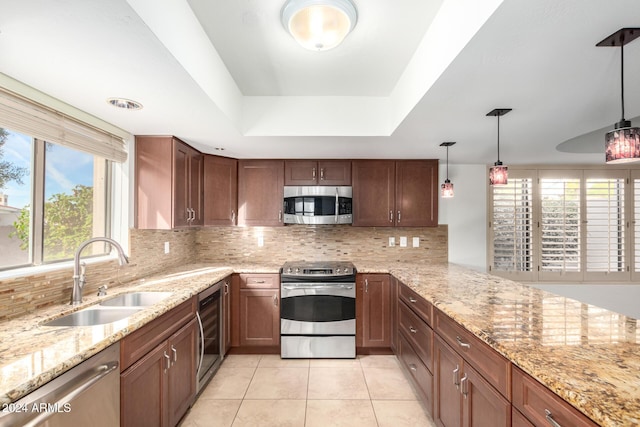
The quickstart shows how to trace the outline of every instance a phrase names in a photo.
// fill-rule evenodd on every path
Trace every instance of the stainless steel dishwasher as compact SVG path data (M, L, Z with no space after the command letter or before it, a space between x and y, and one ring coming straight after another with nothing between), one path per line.
M39 388L16 402L3 406L3 412L0 412L0 427L29 426L56 427L83 426L113 427L120 425L120 400L119 343L116 343Z

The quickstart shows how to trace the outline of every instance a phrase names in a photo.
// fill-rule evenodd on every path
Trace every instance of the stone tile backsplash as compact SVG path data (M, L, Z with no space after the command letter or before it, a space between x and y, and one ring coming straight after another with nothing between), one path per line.
M98 287L105 284L111 287L182 265L205 263L220 265L280 264L289 260L320 260L324 259L360 261L369 264L389 262L447 262L447 226L406 228L294 225L283 227L209 227L197 229L171 230L143 230L131 229L129 233L130 264L120 268L116 260L88 265L85 294L95 293ZM8 320L51 305L67 303L71 295L73 268L69 267L51 272L0 280L0 321ZM407 237L408 247L400 247L400 236ZM418 237L420 246L416 248L411 247L413 237ZM395 238L396 247L388 247L389 236ZM164 254L164 243L169 242L170 254Z

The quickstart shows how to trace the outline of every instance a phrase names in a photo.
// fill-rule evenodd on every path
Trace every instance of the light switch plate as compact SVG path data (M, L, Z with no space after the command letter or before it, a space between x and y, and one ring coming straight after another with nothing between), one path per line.
M405 236L401 236L400 239L400 247L407 247L407 237Z
M413 237L412 241L412 245L414 248L419 247L420 243L420 238L418 237Z
M391 247L395 247L395 237L389 237L389 241L388 246Z
M169 254L170 252L170 243L168 242L164 242L164 254Z

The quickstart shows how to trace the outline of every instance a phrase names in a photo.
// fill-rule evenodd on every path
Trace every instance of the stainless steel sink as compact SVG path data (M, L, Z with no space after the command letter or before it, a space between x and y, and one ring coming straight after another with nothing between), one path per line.
M112 298L105 300L100 303L101 306L120 307L145 307L153 305L167 298L172 295L172 292L133 292L131 293L127 293L115 296Z
M69 314L50 321L43 324L43 326L89 326L105 324L124 319L134 314L143 308L139 307L120 307L116 308L106 307L92 307Z

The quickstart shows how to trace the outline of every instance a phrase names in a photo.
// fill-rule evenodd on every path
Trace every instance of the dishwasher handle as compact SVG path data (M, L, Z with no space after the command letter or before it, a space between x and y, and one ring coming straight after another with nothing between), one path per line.
M53 390L42 397L24 404L25 407L32 407L32 405L40 403L49 403L55 400L54 406L61 407L72 400L93 385L114 371L118 369L119 365L119 361L111 361L95 367L70 380L60 387ZM0 415L0 426L21 425L26 427L35 426L42 423L57 413L54 411L46 411L44 412L19 412L7 413L7 419Z

